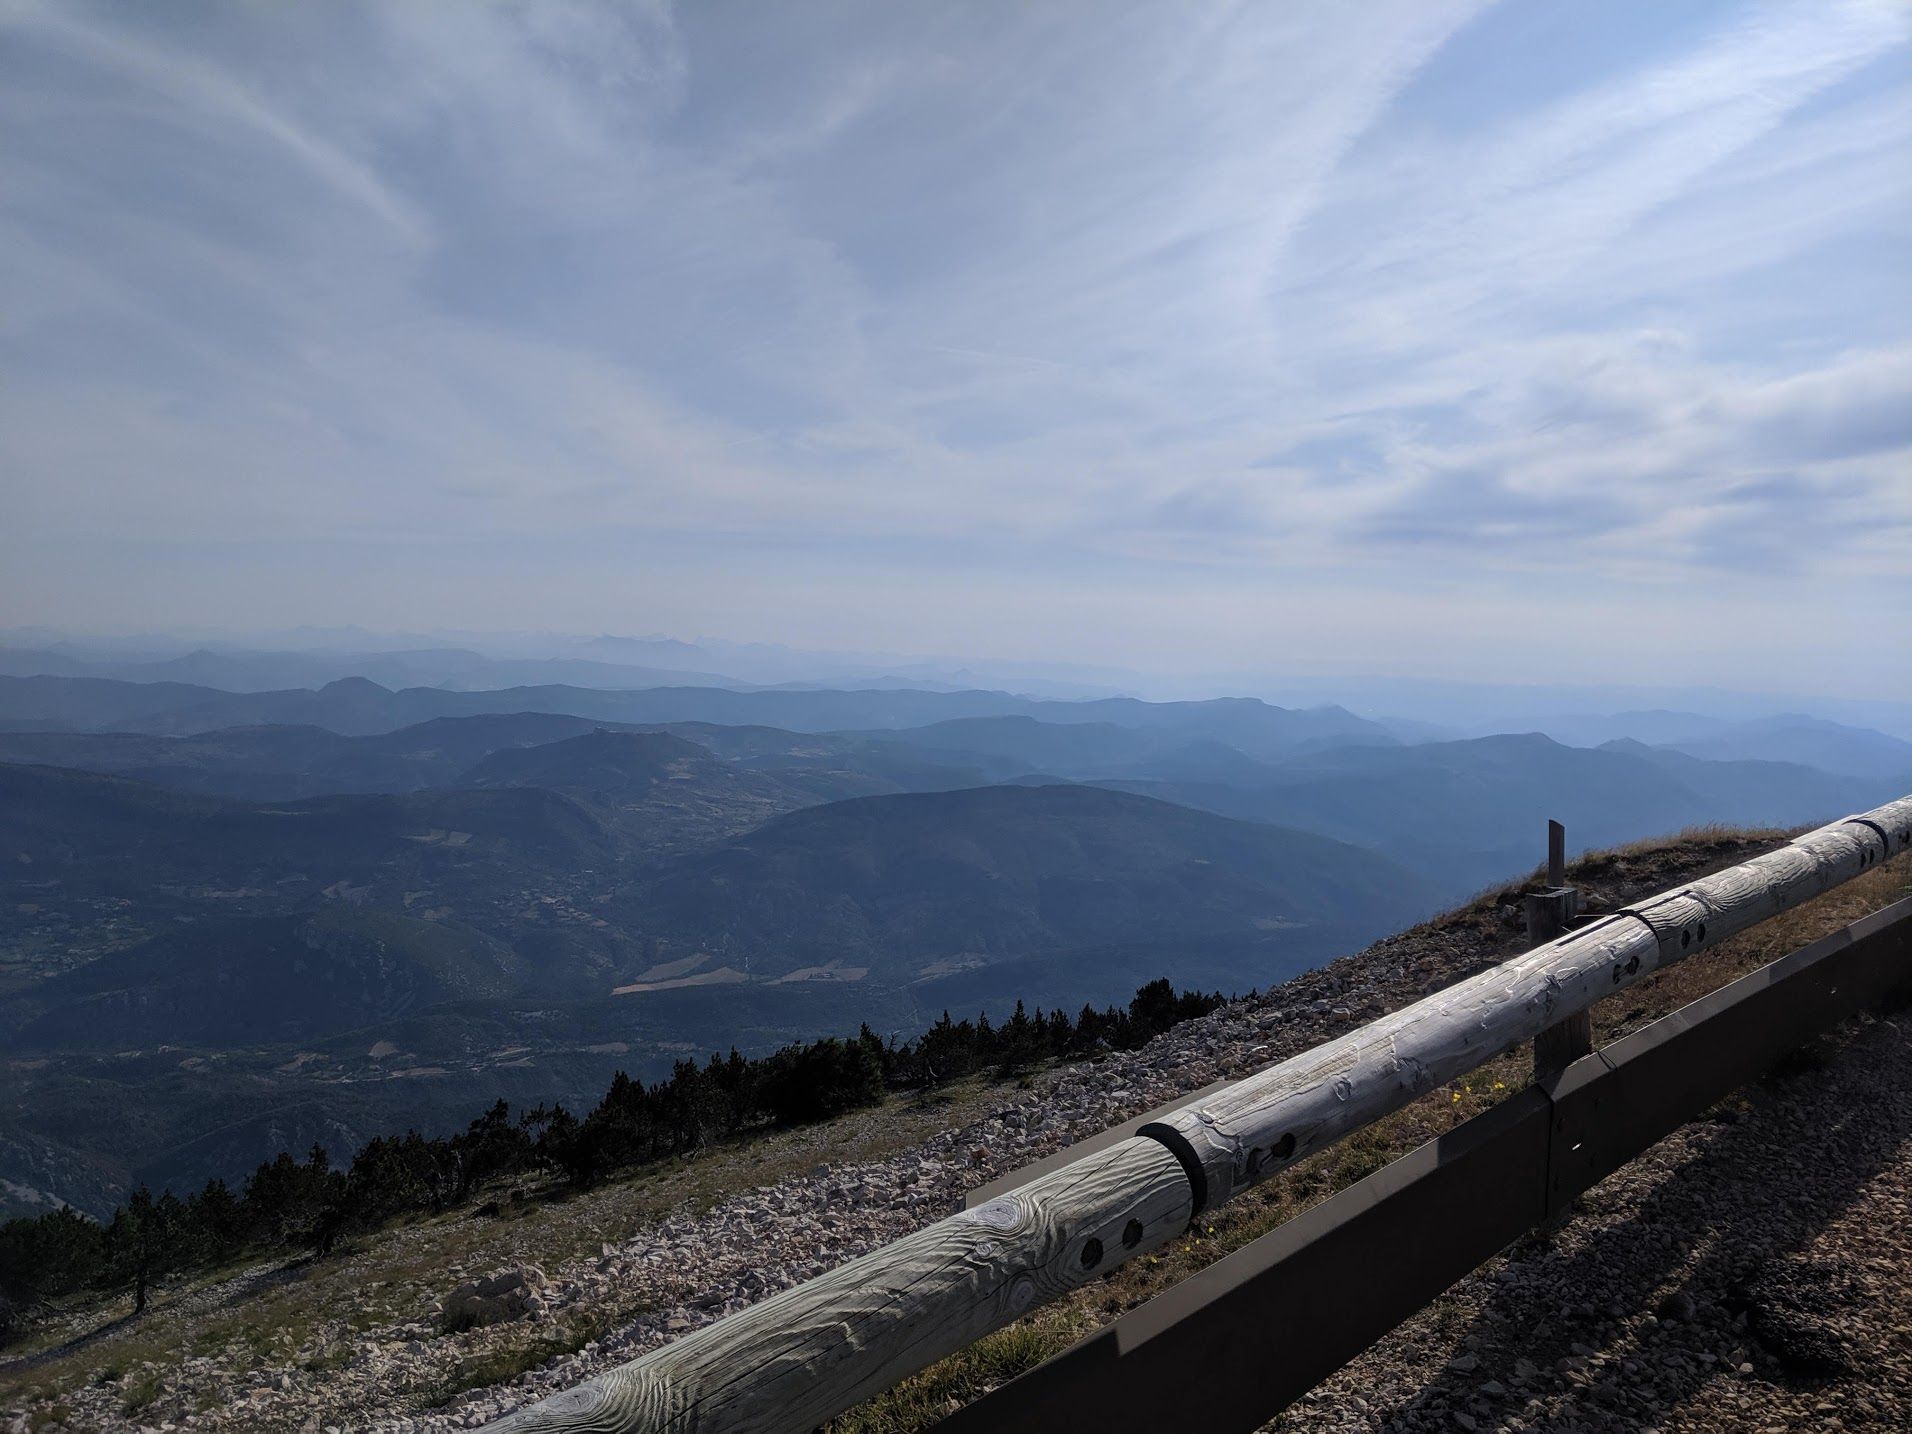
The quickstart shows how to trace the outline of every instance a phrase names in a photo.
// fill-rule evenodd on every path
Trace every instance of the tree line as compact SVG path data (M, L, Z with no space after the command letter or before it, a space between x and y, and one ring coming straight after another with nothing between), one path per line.
M762 1058L711 1055L707 1062L678 1061L669 1077L649 1085L618 1071L599 1103L580 1118L561 1105L542 1105L515 1115L502 1099L456 1134L431 1138L414 1132L369 1140L342 1166L317 1144L302 1161L285 1152L257 1167L236 1192L219 1178L183 1198L139 1187L103 1224L66 1207L0 1224L0 1339L23 1309L82 1291L131 1291L138 1312L157 1282L261 1252L302 1249L323 1257L344 1238L369 1232L406 1217L444 1212L498 1181L542 1173L582 1187L657 1160L687 1155L758 1130L819 1122L880 1101L891 1091L926 1090L979 1073L1005 1080L1046 1061L1139 1047L1175 1024L1208 1013L1226 1000L1220 993L1180 992L1162 978L1139 989L1127 1007L1028 1013L1021 1001L1006 1021L941 1019L911 1042L883 1041L865 1025L857 1036L789 1045Z

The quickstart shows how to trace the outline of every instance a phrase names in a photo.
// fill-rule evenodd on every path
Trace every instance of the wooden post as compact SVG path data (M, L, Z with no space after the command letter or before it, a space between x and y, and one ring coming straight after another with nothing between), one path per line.
M1525 893L1523 897L1523 917L1530 950L1547 944L1566 934L1572 892L1563 887L1545 891Z
M1055 1170L1022 1189L947 1219L497 1422L493 1430L605 1434L800 1434L1048 1300L1180 1234L1195 1216L1653 972L1823 893L1912 847L1912 796L1810 832L1776 851L1640 902L1227 1087L1142 1128L1137 1137Z
M1548 889L1524 895L1523 904L1529 949L1544 946L1564 936L1578 904L1576 891L1565 883L1565 829L1559 821L1548 820ZM1534 1045L1534 1067L1536 1080L1546 1080L1592 1050L1591 1009L1582 1009L1569 1013L1563 1020L1538 1032Z

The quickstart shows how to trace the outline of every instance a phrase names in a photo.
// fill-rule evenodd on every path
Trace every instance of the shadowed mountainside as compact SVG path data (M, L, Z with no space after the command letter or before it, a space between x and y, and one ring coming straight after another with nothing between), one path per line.
M620 1067L655 1077L687 1048L763 1050L824 1031L921 1029L947 1004L1006 1015L1018 998L1070 1007L1123 999L1155 976L1240 990L1294 973L1429 909L1427 890L1410 875L1356 848L1091 787L1019 786L875 797L811 806L663 866L631 856L582 802L541 787L501 787L247 804L67 769L0 767L0 888L11 958L0 980L0 1033L22 1058L0 1075L0 1179L93 1206L136 1173L195 1183L209 1173L243 1173L298 1132L330 1130L360 1138L461 1111L474 1088L523 1102L584 1099ZM595 733L484 763L496 779L590 776L590 803L618 820L675 820L677 776L718 760L667 734ZM731 766L720 780L782 780Z
M256 800L291 800L313 796L359 793L401 793L450 784L474 763L502 748L548 743L596 730L592 719L547 713L512 713L433 719L386 734L350 737L311 725L271 725L222 729L179 737L122 732L0 732L0 762L67 767L117 775L183 790Z
M149 1044L158 1036L181 1047L222 1047L314 1039L398 1018L447 1001L499 999L532 986L535 969L503 943L467 928L332 903L309 914L240 918L166 933L127 951L109 954L38 985L28 995L0 1006L8 1021L24 1020L11 1039L21 1049L79 1048L108 1049Z
M672 868L650 887L647 900L660 930L720 936L725 959L773 976L830 959L898 964L897 977L922 977L952 966L1097 945L1177 945L1193 950L1215 935L1242 936L1353 920L1377 930L1429 910L1432 890L1403 869L1358 849L1312 835L1230 820L1150 799L1085 787L1049 785L999 787L840 802L794 814Z

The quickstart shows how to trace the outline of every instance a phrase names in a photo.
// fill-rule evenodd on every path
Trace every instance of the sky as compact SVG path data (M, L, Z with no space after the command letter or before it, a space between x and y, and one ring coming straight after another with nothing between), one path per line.
M672 634L1177 670L1377 672L1508 681L1664 682L1912 699L1912 4L1421 0L1360 3L653 3L0 4L0 623L86 630L316 625Z

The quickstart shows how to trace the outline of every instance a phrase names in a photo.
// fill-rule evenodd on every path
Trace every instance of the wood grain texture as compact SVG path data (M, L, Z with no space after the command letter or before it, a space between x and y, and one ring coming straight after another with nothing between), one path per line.
M508 1432L699 1434L805 1431L1056 1296L1174 1238L1199 1213L1647 975L1835 886L1912 847L1912 796L1807 834L1777 851L1629 907L1180 1109L1130 1139L1055 1170L1019 1190L957 1215L489 1426ZM1200 1198L1173 1149L1179 1148L1203 1175Z
M1192 1216L1188 1181L1175 1157L1154 1140L1131 1139L912 1235L489 1426L501 1432L668 1431L672 1434L798 1434L1067 1291L1184 1232Z

